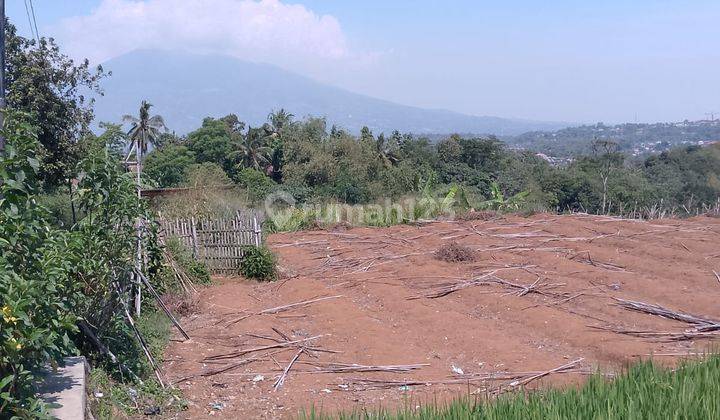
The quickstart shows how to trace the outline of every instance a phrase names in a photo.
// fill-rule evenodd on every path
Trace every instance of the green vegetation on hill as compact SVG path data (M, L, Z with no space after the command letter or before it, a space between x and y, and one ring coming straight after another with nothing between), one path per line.
M299 121L283 110L270 114L267 124L256 128L246 128L234 114L218 119L207 118L201 127L184 138L176 138L151 152L146 159L146 173L162 187L221 185L218 177L233 181L245 191L246 204L260 204L269 193L282 190L290 193L299 203L337 202L351 204L377 203L389 198L395 200L410 196L420 196L429 189L443 196L455 185L460 187L460 196L467 207L480 208L488 204L504 202L498 197L515 197L513 209L531 211L581 211L642 216L656 215L661 208L679 215L695 214L716 206L720 191L720 145L678 147L639 161L629 159L612 140L593 140L590 154L579 156L568 165L556 166L532 152L510 149L496 138L470 138L453 135L434 144L425 138L393 132L390 136L376 135L364 128L358 137L333 126L328 130L323 119L309 118ZM196 163L215 166L221 173L191 182L188 176Z
M588 154L592 152L592 139L612 140L618 143L618 151L636 156L644 157L649 154L662 152L674 147L685 146L715 141L720 141L720 121L715 121L686 121L678 123L658 123L652 124L630 123L614 125L599 124L565 128L555 131L535 131L522 134L508 139L509 144L555 157L568 158L583 154Z

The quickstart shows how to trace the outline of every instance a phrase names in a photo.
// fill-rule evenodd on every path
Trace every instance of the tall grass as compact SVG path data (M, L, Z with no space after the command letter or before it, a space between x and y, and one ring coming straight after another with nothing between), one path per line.
M714 355L703 361L683 363L675 372L661 368L650 362L639 363L617 378L609 381L600 376L594 376L580 389L550 390L526 394L518 393L504 395L495 400L487 400L471 397L465 397L450 403L425 405L420 408L403 408L395 411L381 410L371 412L357 411L330 416L313 411L301 414L301 418L316 420L325 419L381 419L385 420L448 419L654 419L720 419L720 356Z

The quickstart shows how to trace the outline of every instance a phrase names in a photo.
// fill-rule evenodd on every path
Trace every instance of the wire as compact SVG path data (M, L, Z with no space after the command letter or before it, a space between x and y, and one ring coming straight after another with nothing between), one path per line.
M36 17L34 9L33 0L29 0L33 23L35 30L36 37L38 42L38 47L40 43L40 40L39 31L37 26Z
M31 33L31 36L36 39L37 39L37 37L34 31L34 27L31 19L30 12L28 5L28 0L24 0L25 10L26 8L26 13Z
M30 26L30 35L37 40L38 45L36 46L40 47L40 37L38 33L37 32L37 25L33 25L33 19L35 16L35 11L33 11L33 16L31 19L30 14L30 9L33 7L31 6L28 7L28 0L24 0L25 4L25 12L27 15L28 19L28 23ZM32 4L32 0L31 0L31 4Z

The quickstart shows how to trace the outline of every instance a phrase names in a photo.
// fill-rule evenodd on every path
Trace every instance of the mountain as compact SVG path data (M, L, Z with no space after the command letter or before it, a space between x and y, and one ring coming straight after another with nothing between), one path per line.
M205 55L153 50L138 50L113 59L102 65L113 74L103 83L105 95L96 101L96 121L118 122L123 114L136 113L142 99L146 99L154 105L153 112L163 115L169 128L180 134L186 133L200 126L203 118L209 116L218 117L233 113L251 125L260 125L271 111L284 108L299 118L310 115L327 117L328 125L335 124L357 134L365 124L375 133L397 131L421 134L462 132L482 134L513 135L535 130L551 130L561 128L566 124L469 115L443 110L425 109L397 104L333 87L271 65L247 62L229 56Z

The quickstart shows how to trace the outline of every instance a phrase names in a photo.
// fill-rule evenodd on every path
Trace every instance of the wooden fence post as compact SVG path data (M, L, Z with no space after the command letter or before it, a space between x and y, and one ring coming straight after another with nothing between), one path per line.
M198 244L196 228L196 223L194 217L191 217L191 232L192 246L193 258L197 260L198 258Z
M255 245L256 247L260 247L261 240L260 236L261 230L260 231L258 224L257 219L254 215L253 218L253 227L254 233Z

